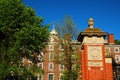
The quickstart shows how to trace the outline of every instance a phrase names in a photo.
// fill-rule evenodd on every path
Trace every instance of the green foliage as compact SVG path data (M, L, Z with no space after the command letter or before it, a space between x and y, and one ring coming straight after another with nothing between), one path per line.
M62 80L77 80L77 73L75 72L69 71L71 72L65 71L61 77L59 78Z
M120 40L116 39L115 41L115 45L116 44L120 45Z
M78 65L76 68L75 66L73 70L65 70L62 74L60 78L62 80L77 80L79 68Z
M18 65L16 66L17 68L20 63L20 58L23 57L27 57L29 58L32 54L36 52L36 53L41 54L39 53L46 45L45 41L46 42L47 42L49 35L49 30L48 26L50 25L43 25L43 18L41 17L36 16L35 11L33 9L26 6L22 3L22 0L0 0L0 32L2 33L2 37L4 36L4 38L1 38L0 48L0 64L1 62L0 68L0 72L1 78L6 76L3 74L8 74L10 70L18 69L16 68L10 68L14 65L12 64ZM34 61L32 61L36 63L38 62ZM34 58L33 60L35 60ZM0 36L1 37L1 34Z
M20 70L17 65L13 65L15 66L8 66L10 67L5 70L5 74L3 74L9 76L11 71L13 71L16 76L20 71Z
M79 47L80 44L75 41L75 42L73 41L77 39L78 33L79 32L77 28L77 26L74 22L72 18L69 16L65 16L62 22L60 23L56 23L56 25L55 25L57 32L58 30L60 43L61 44L63 49L62 60L61 57L58 55L56 55L55 62L59 64L63 64L65 66L65 70L62 74L64 75L61 76L61 80L77 80L78 74L79 74L80 66L79 68L80 64L80 56L79 51L80 53L79 49L80 45ZM78 44L75 44L76 43Z

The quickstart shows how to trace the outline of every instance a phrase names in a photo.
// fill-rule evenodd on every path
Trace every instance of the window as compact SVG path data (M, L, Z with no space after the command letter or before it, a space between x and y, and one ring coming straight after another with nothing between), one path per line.
M39 54L38 57L38 59L41 63L43 60L43 56Z
M59 45L59 50L64 50L62 45Z
M75 64L73 65L72 66L72 70L76 70L79 66L80 65Z
M59 60L64 60L64 54L65 53L61 52L59 54Z
M49 73L48 76L48 80L54 80L54 76L53 73Z
M43 75L38 75L38 80L43 80Z
M38 63L38 67L42 69L43 69L43 63Z
M54 45L49 45L49 50L54 50Z
M49 53L49 60L54 60L54 53Z
M75 53L76 53L76 47L74 46L72 46L72 52Z
M49 69L51 72L54 68L54 64L53 63L49 63Z
M59 80L63 80L62 77L63 79L63 74L61 73L60 72L59 79Z
M63 64L59 64L59 70L64 70L64 65Z
M72 55L71 60L72 58L72 62L76 62L77 61L79 57L76 55Z
M115 58L116 62L120 62L120 55L115 55Z
M107 47L106 46L105 53L110 53L110 49L111 48Z
M115 47L114 50L115 53L119 53L119 47Z

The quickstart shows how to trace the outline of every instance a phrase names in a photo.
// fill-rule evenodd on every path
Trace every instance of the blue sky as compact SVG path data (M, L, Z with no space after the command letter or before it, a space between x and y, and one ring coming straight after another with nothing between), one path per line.
M104 31L110 33L108 34L113 34L115 35L115 39L120 39L120 0L23 0L23 1L26 5L31 7L35 10L37 15L40 16L42 16L44 18L44 22L45 24L49 23L52 24L57 21L61 21L64 17L66 15L68 15L72 17L74 21L78 26L79 30L83 30L88 27L88 20L91 16L93 18L95 23L94 27L100 28Z

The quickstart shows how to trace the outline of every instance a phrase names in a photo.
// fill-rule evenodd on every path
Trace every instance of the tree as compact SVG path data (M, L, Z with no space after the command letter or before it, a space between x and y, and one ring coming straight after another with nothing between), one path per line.
M35 65L38 61L37 57L33 55L37 55L40 54L41 51L44 47L45 49L46 43L44 42L47 42L49 35L49 30L48 26L50 25L44 25L43 23L43 19L42 17L38 17L35 13L35 12L32 8L28 7L27 6L23 4L22 0L0 0L0 38L1 36L0 41L1 41L0 46L0 55L1 53L0 60L0 64L1 62L0 69L0 79L4 78L5 76L9 74L9 71L15 69L14 71L16 71L16 73L20 73L19 68L18 66L21 64L20 59L23 57L32 58L32 60ZM9 67L13 67L14 68L11 68Z
M77 37L78 31L77 27L70 16L65 16L65 18L64 18L62 23L57 23L56 28L59 34L60 45L61 43L63 50L64 48L63 53L63 54L58 55L57 53L56 56L55 62L61 64L63 64L65 67L65 72L64 70L62 77L61 75L61 80L77 80L77 79L79 73L80 67L80 49L79 51L80 47L80 43L75 41Z
M116 42L114 43L119 45L120 44L120 40L116 39L115 41Z
M64 38L65 34L70 34L72 40L76 40L78 36L80 31L77 26L77 25L73 20L73 18L69 16L65 16L61 22L57 22L55 23L55 27L58 32L60 37L63 38Z

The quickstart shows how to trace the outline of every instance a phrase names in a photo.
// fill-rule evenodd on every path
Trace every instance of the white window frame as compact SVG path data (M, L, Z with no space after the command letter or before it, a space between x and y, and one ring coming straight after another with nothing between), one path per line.
M54 69L54 63L50 62L48 67L49 71L53 71ZM52 64L52 69L50 69L51 67Z
M115 55L115 60L116 62L120 62L120 55ZM117 59L118 59L118 60L117 61Z
M38 62L38 67L41 67L39 65L42 65L41 68L42 69L43 69L43 63L39 63Z
M39 80L43 80L43 75L39 75ZM38 77L38 76L37 75L37 77ZM41 76L41 77L40 78L40 76Z
M54 50L54 45L49 45L49 50Z
M49 60L54 60L54 54L55 53L51 52L49 54ZM52 56L52 57L51 58L51 56Z
M59 60L64 60L64 53L63 52L59 52Z
M43 60L43 53L41 56L40 53L38 56L38 60L42 62Z
M62 70L64 70L64 65L63 64L59 64L59 68L60 72ZM63 66L63 69L61 69L61 66Z
M60 77L64 74L60 73L59 76L59 80L61 80Z
M49 77L49 75L53 75L53 80L54 80L54 74L52 73L48 73L48 80L50 80Z
M59 45L59 50L64 50L62 45Z
M114 53L119 53L119 47L114 47ZM118 51L116 51L117 48Z

